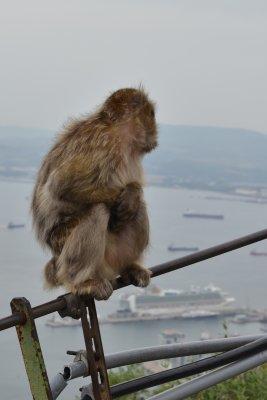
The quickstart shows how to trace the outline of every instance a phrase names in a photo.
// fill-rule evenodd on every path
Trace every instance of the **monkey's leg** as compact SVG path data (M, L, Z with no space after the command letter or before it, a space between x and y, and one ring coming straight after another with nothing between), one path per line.
M57 276L59 267L58 262L58 258L63 248L67 238L70 234L75 226L75 219L68 224L63 223L54 227L54 228L47 233L46 238L46 244L50 247L53 257L46 263L44 270L45 288L50 289L60 286L61 284Z
M139 203L139 208L134 218L126 223L121 228L119 232L108 232L107 239L106 256L106 260L110 267L117 270L117 271L127 283L131 283L137 286L144 287L149 284L151 274L149 270L140 265L140 261L142 258L143 252L148 245L149 241L149 223L145 203L141 200Z
M126 238L124 242L127 242L127 237L132 239L132 246L135 250L135 257L133 256L133 262L127 264L125 268L122 270L121 275L124 281L132 284L139 287L145 287L149 285L151 276L151 272L147 269L139 264L142 257L143 253L149 242L149 222L147 214L146 206L143 200L139 199L139 207L137 212L135 218L130 221L125 227L126 232L122 232L120 236Z
M113 289L111 284L108 279L110 279L109 270L106 266L104 257L106 242L106 235L109 216L109 212L104 204L97 204L91 208L90 212L72 231L66 240L64 247L58 259L59 270L57 275L60 282L69 290L74 293L81 294L89 294L93 296L97 299L107 299L112 293Z
M45 284L45 288L49 289L60 286L60 283L57 276L58 269L56 257L52 257L47 263L45 266L44 271Z

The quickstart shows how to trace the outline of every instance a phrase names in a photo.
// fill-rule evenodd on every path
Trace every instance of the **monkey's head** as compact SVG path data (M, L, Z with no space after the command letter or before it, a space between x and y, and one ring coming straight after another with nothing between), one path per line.
M153 103L142 89L124 88L113 93L105 102L101 110L101 113L104 118L111 123L116 124L124 124L124 122L128 125L131 138L130 144L131 143L133 151L143 154L152 151L157 145L157 127L155 117L155 107Z

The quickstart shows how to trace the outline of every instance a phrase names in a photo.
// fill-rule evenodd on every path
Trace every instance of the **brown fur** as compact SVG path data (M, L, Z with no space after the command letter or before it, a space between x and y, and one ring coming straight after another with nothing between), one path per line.
M142 156L157 146L157 132L153 105L142 89L120 89L111 95L95 113L84 118L70 123L58 137L54 145L45 158L39 171L32 199L32 211L34 225L39 241L50 248L53 254L52 260L46 265L45 272L46 283L49 287L64 285L67 289L79 294L90 293L97 298L107 298L112 292L112 287L109 281L120 274L142 286L149 283L149 272L138 264L149 241L149 229L146 208L143 198L143 175L141 163Z

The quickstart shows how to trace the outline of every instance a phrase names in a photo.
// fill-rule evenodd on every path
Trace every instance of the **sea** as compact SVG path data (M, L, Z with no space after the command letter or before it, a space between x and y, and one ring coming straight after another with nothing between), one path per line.
M182 246L196 246L202 249L266 228L267 224L267 204L261 204L244 201L245 199L219 193L178 188L147 187L145 192L151 227L151 242L145 258L145 265L150 267L186 254L169 252L167 248L171 244ZM50 256L49 252L45 252L36 241L32 230L29 210L33 184L29 182L0 182L0 319L10 314L10 300L15 297L25 296L33 306L46 302L64 293L60 290L47 292L43 287L42 272L43 266ZM250 255L251 250L267 251L267 243L264 241L187 267L154 279L153 283L165 289L179 289L188 290L192 285L203 287L212 283L236 299L235 305L259 309L267 309L267 257L254 257ZM172 328L186 334L186 340L199 340L204 331L214 338L225 335L224 321L217 319L143 322L100 325L105 353L110 353L159 344L161 331ZM15 329L0 332L0 382L1 398L7 400L31 398ZM66 350L78 350L85 347L80 327L51 328L45 324L49 316L35 320L48 373L50 379L66 365L72 361L72 357L66 354ZM128 288L115 292L108 301L97 302L98 315L102 318L115 311L118 306L119 295L132 289ZM238 325L226 320L227 334L231 335L244 334L257 334L261 332L261 323ZM78 388L87 383L87 378L82 378L70 383L58 399L73 400L79 395ZM192 219L184 218L182 213L187 210L193 210L197 212L224 214L224 220ZM17 223L26 223L25 228L9 230L5 226L10 221Z

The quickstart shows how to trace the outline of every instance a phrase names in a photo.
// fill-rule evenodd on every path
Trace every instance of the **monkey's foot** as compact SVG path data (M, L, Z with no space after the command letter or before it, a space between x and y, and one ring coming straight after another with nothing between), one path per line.
M132 284L139 287L145 287L149 285L151 276L151 271L142 267L137 264L132 264L134 265L129 266L121 275L123 281L128 284Z
M74 294L83 295L90 295L96 299L97 300L104 300L108 299L111 295L113 291L113 289L112 285L109 280L105 279L88 279L87 281L80 283L74 287L71 288L71 290Z

